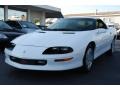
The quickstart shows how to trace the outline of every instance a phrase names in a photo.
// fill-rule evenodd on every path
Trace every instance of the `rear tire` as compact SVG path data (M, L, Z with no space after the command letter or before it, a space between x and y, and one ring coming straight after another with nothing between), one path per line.
M93 64L94 58L94 47L91 45L89 45L86 50L83 61L83 68L84 72L89 72L91 69Z

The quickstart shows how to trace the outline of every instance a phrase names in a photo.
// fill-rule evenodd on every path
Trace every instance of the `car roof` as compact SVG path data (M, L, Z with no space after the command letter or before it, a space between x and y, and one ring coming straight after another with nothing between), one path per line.
M73 19L83 19L81 18L86 19L92 19L96 20L101 18L91 17L79 16L72 16L70 17L65 17L67 20L67 18L70 19L68 18Z
M28 22L30 21L26 21L18 20L9 20L4 22Z

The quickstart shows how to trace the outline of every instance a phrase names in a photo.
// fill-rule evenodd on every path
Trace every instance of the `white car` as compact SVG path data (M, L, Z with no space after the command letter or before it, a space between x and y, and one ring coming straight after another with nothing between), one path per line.
M109 51L110 55L114 52L116 35L116 30L112 29L108 29L106 25L103 21L99 19L89 18L64 18L57 21L50 26L45 30L32 33L21 36L14 40L6 47L5 52L5 57L6 55L5 62L8 64L16 68L22 69L35 70L43 70L56 71L73 69L78 68L83 66L83 67L85 71L89 71L91 69L93 62L97 57L106 52Z
M115 28L117 32L117 37L119 40L120 34L120 25L117 23L107 23L108 27L111 28Z

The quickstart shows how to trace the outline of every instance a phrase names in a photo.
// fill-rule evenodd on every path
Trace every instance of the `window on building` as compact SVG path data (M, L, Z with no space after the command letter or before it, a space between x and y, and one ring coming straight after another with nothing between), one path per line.
M4 20L4 8L1 8L0 6L0 20Z
M20 11L16 10L8 9L8 20L19 20L26 21L27 17L27 12Z

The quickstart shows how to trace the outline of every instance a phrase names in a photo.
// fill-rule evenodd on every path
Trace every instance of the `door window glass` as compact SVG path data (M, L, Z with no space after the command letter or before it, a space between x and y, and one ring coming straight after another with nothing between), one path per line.
M107 29L107 27L103 21L101 20L97 20L96 24L97 28L100 28Z

